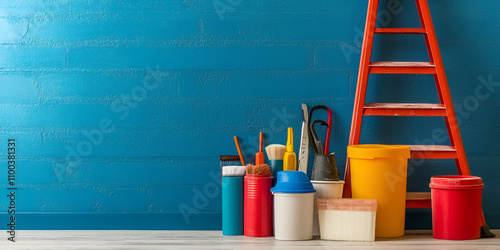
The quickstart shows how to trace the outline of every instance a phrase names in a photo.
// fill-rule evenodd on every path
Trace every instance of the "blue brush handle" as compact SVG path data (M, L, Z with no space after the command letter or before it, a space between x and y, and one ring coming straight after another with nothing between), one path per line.
M244 177L222 177L222 235L243 235L244 231L243 222L244 217L243 213L244 209L243 207Z

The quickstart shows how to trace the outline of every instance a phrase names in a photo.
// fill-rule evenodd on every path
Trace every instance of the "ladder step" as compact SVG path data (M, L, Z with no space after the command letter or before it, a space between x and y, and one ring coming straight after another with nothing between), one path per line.
M370 62L370 68L369 73L372 74L436 74L436 70L435 65L429 62Z
M426 30L422 28L376 28L375 30L375 34L425 34L426 32Z
M407 192L406 197L406 207L409 208L430 208L431 206L431 193L429 192Z
M457 153L456 148L455 146L437 145L409 145L411 149L411 158L414 159L457 159Z
M446 107L442 104L415 103L367 103L364 107L363 115L372 116L446 116Z

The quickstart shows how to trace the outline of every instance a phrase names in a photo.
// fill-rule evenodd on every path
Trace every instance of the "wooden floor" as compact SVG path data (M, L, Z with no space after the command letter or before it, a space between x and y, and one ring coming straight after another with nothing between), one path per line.
M61 249L190 249L212 249L216 250L243 249L261 249L265 250L278 249L288 250L297 249L309 249L313 250L328 249L417 249L455 249L459 250L482 249L500 249L500 237L486 239L463 241L450 241L433 239L429 231L410 231L405 237L388 239L379 239L375 242L349 242L316 240L308 241L278 241L271 237L263 238L253 238L241 236L233 237L221 236L221 231L18 231L15 244L7 240L6 236L0 237L0 249L48 249L52 250ZM494 230L495 234L500 235L500 230Z

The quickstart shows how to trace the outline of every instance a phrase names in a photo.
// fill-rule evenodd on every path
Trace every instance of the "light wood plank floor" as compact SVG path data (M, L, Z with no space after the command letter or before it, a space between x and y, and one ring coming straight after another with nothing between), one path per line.
M430 231L409 231L407 235L401 238L379 239L375 242L349 242L314 240L310 241L278 241L271 237L265 238L253 238L241 236L231 237L221 236L221 231L18 231L17 241L14 243L7 241L6 234L0 238L0 249L12 250L19 249L48 249L52 250L63 249L179 249L211 249L218 250L241 249L260 249L264 250L279 249L285 250L302 249L320 250L325 249L404 249L456 249L460 250L481 249L500 249L500 237L486 239L463 241L450 241L433 239ZM495 234L500 235L500 230L494 230Z

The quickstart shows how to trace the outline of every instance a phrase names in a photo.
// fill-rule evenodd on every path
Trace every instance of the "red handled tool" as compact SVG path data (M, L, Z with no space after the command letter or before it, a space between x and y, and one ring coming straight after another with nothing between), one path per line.
M327 107L323 105L318 105L313 107L310 111L309 118L309 126L307 127L311 128L312 123L317 121L316 120L311 122L314 110L321 109L328 111L328 118L327 122L321 120L317 120L319 122L323 122L320 124L326 124L327 126L326 136L325 141L323 153L325 155L329 154L329 148L331 132L332 124L332 111ZM309 129L309 138L311 146L312 147L314 152L316 152L320 153L321 150L317 148L316 143L313 138L313 136L311 132L311 129Z
M255 165L265 164L263 149L263 132L260 132L259 150L260 151L256 153L255 160Z

